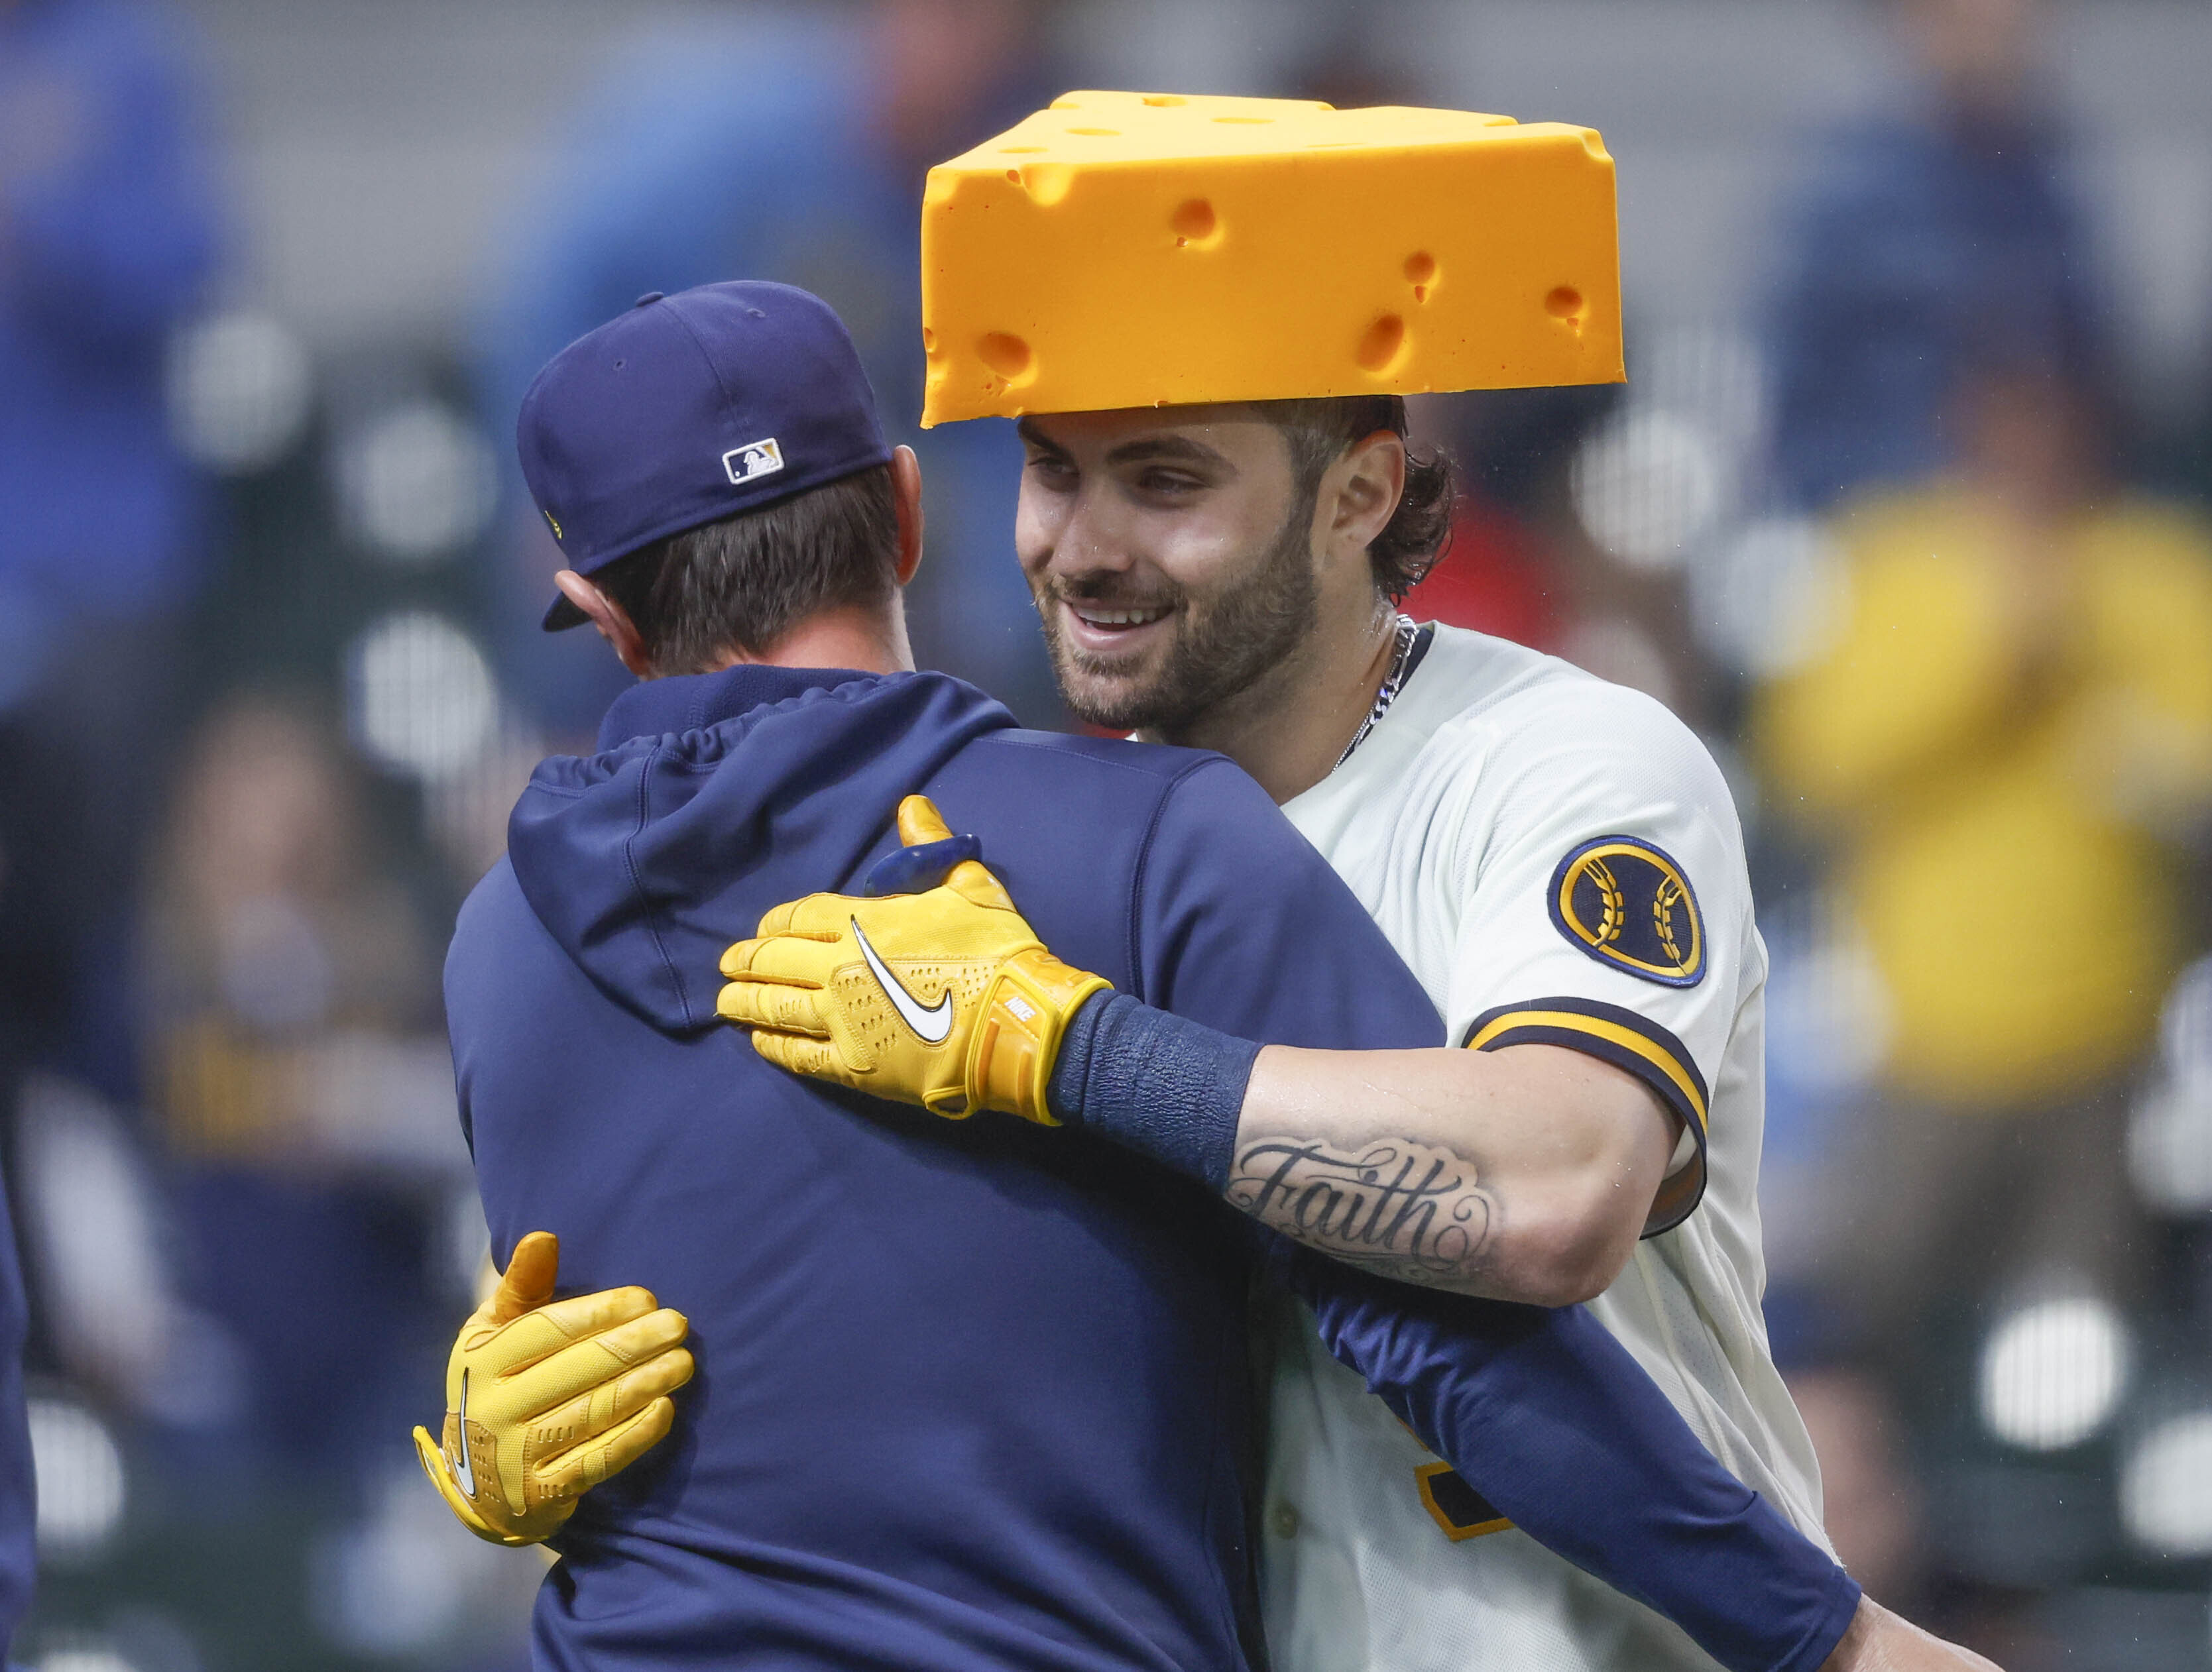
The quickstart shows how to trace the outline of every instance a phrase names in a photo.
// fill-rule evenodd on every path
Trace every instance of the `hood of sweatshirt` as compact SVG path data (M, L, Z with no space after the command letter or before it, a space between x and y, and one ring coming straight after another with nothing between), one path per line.
M714 1025L720 957L730 942L751 936L766 908L817 891L849 891L872 860L896 847L896 807L976 736L1017 724L1006 708L972 687L939 673L880 674L742 665L722 672L646 682L617 699L603 723L595 755L552 757L539 765L509 819L508 857L526 900L567 955L610 997L667 1033L684 1034Z

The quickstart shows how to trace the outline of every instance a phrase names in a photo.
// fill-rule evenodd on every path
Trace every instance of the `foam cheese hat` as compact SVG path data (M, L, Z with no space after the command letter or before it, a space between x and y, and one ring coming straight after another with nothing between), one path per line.
M1613 162L1595 130L1463 112L1398 107L1340 110L1314 101L1076 91L928 174L921 231L927 426L971 417L1171 404L1612 382L1623 378Z

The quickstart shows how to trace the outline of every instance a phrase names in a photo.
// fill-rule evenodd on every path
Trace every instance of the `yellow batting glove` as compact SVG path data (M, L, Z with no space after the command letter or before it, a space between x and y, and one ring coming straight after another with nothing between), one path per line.
M972 858L956 866L943 885L919 894L870 898L819 894L768 912L753 939L735 943L723 956L720 1015L750 1029L762 1057L789 1070L961 1118L983 1107L1054 1125L1045 1095L1066 1024L1085 999L1111 984L1061 963L1044 948L995 876ZM915 795L900 804L897 829L908 847L951 839L951 833L928 798Z
M625 1468L668 1433L675 1414L668 1394L691 1378L694 1360L683 1347L689 1321L635 1286L553 1301L559 1245L550 1233L534 1232L522 1238L496 1287L464 1324L449 1360L442 1448L419 1426L412 1431L419 1457L433 1484L457 1518L481 1538L511 1547L540 1542L561 1529L583 1492Z

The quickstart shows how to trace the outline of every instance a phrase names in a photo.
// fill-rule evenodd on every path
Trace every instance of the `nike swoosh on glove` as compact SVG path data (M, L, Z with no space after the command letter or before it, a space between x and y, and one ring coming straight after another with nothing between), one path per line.
M871 898L822 894L773 909L762 918L755 938L734 943L722 957L719 1015L750 1030L757 1051L784 1069L959 1118L987 1108L1054 1125L1045 1095L1066 1023L1085 1000L1111 984L1060 962L1044 948L994 875L976 859L956 863L940 886L916 894ZM911 796L898 808L898 834L908 848L956 841L928 798Z

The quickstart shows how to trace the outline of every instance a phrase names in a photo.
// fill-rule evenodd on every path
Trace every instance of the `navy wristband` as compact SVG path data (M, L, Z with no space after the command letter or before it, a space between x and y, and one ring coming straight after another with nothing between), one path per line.
M1226 1187L1245 1091L1261 1046L1149 1007L1126 995L1108 991L1094 995L1079 1009L1064 1032L1048 1091L1049 1108L1065 1124L1082 1128L1142 1153L1219 1192Z

